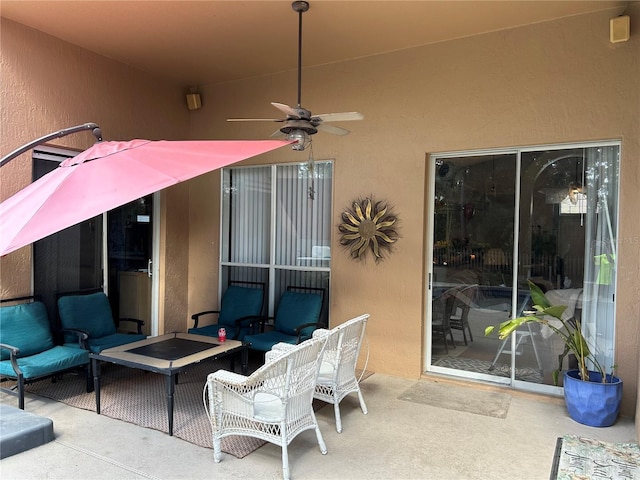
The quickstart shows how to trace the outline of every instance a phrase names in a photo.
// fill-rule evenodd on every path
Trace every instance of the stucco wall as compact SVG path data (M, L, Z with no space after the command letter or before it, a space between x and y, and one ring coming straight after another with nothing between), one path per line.
M343 125L353 131L346 138L320 134L314 138L315 159L335 158L334 224L339 222L339 212L356 197L372 194L391 203L400 217L400 241L391 257L381 264L353 262L338 248L334 229L332 275L331 320L334 325L365 311L373 315L368 325L369 370L417 379L423 368L425 221L431 216L424 198L428 154L442 151L608 139L622 139L617 352L620 376L625 380L624 414L633 415L638 381L638 335L640 276L640 228L636 205L640 204L640 33L633 25L631 41L613 46L608 41L609 14L603 12L309 69L303 73L303 104L317 113L357 110L363 112L366 120ZM271 117L279 113L268 102L295 103L296 72L202 87L203 109L188 113L181 88L3 19L1 25L0 146L3 155L25 142L61 128L91 121L101 125L105 139L156 138L266 138L276 128L271 124L227 124L226 117ZM219 238L219 180L216 172L165 191L162 202L161 331L187 328L189 313L214 306ZM0 259L0 295L21 294L30 286L30 248L26 248ZM3 168L0 195L4 198L30 182L30 162L25 155ZM248 162L263 163L306 160L308 154L283 149ZM89 133L67 137L54 143L84 149L93 142ZM634 19L640 18L640 7L634 3L627 13Z
M105 140L127 140L135 138L160 139L188 139L189 125L189 113L180 86L150 76L142 72L86 51L42 33L2 18L0 26L0 120L0 148L3 156L24 144L57 130L89 122L100 125ZM166 289L185 301L179 303L181 312L186 310L187 286L186 279L187 263L186 255L181 256L188 234L187 194L179 195L180 189L174 191L170 189L163 193L161 222L166 231L179 232L180 241L161 242L161 264L172 263L170 271L177 273L169 276ZM26 247L0 259L0 294L3 298L31 293L31 247ZM29 152L2 167L0 195L3 200L31 182L31 164ZM58 146L85 149L95 141L89 132L72 135L50 142ZM161 311L168 310L174 319L175 304L162 296ZM177 198L166 211L166 196L172 201L175 193Z
M609 13L605 12L540 24L304 70L303 75L302 104L316 113L358 110L366 116L364 121L340 125L353 130L349 136L337 137L321 133L314 137L314 154L317 159L335 158L335 187L334 224L339 223L339 213L353 198L372 194L391 203L401 219L400 236L395 252L384 263L356 263L340 250L334 230L332 265L331 320L334 325L364 311L372 315L367 327L370 350L369 369L407 377L418 377L423 369L425 221L431 215L424 197L428 154L444 151L613 139L622 139L619 251L620 262L617 301L617 371L626 383L623 410L628 416L634 414L637 380L638 350L640 227L636 208L640 201L640 112L640 35L635 29L629 42L613 45L609 41ZM265 138L275 130L272 123L226 123L224 118L242 116L271 118L279 114L268 102L277 101L295 105L296 85L295 71L277 75L206 87L203 91L203 109L194 114L192 134L198 137L235 138ZM218 213L213 209L210 219L198 215L199 229L206 229L208 245L217 246ZM305 161L309 152L279 151L248 162ZM190 198L192 207L212 202L209 189L201 202L197 196ZM197 299L208 285L191 284L190 294ZM198 265L192 260L191 278L212 276L196 270ZM628 13L633 18L640 18L637 4ZM208 220L208 228L199 223Z

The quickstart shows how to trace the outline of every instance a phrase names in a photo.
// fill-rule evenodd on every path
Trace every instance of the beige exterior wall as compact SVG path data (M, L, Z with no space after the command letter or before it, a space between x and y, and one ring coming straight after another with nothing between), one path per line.
M417 379L423 371L425 248L424 230L431 214L425 196L428 154L443 151L616 139L622 140L617 325L617 370L625 382L623 414L635 414L640 356L638 341L640 274L640 225L637 212L640 196L640 33L633 27L631 41L613 46L608 39L609 14L605 12L540 24L304 70L302 104L317 113L357 110L365 114L365 121L344 124L353 134L342 138L320 133L314 139L314 157L334 160L334 224L352 199L371 194L390 203L400 218L400 239L393 254L383 263L354 263L339 247L335 229L333 243L331 321L334 325L363 312L371 313L367 336L370 350L369 370ZM1 149L3 154L32 139L60 128L90 121L100 124L106 139L161 138L265 139L275 128L270 124L227 124L226 117L272 117L278 113L268 102L295 103L296 72L202 87L203 109L188 114L182 89L2 19ZM219 174L215 172L162 193L161 332L187 328L190 313L216 306L219 240ZM1 259L1 294L24 293L30 282L29 247ZM30 182L30 166L26 156L2 168L2 199ZM306 161L308 153L282 149L247 163ZM54 143L84 149L92 143L91 134L78 134ZM640 6L634 3L627 13L634 19L640 18Z
M334 325L363 312L372 314L367 329L370 349L369 369L415 379L423 372L424 338L425 220L431 217L425 197L427 158L433 152L500 147L539 145L612 139L622 141L619 250L620 262L617 302L617 371L625 382L624 413L634 414L637 381L640 272L640 226L636 206L640 200L640 34L634 34L629 42L614 45L609 42L609 13L586 15L304 70L303 74L302 105L318 113L358 110L365 115L365 121L339 124L352 130L350 136L336 137L321 133L314 137L314 154L317 159L335 159L335 183L334 224L338 224L340 212L355 198L371 194L390 203L399 216L401 237L393 254L381 264L354 262L341 250L334 230L332 264L331 321ZM269 102L296 103L296 72L287 73L208 87L203 90L203 109L193 114L192 136L222 138L265 138L278 127L267 123L226 123L224 118L241 116L272 118L280 113ZM211 219L198 214L198 230L207 232L206 242L217 257L218 213L213 209ZM208 289L215 272L197 272L202 251L191 258L191 278L203 278L204 284L191 284L190 296L201 299L201 289ZM305 161L309 152L282 150L247 162L252 163ZM211 201L211 190L203 187L202 203L192 189L191 210ZM629 15L640 18L637 4ZM218 191L217 180L210 186Z
M65 128L90 122L97 123L101 128L105 140L127 140L135 138L160 139L183 139L189 136L190 117L180 86L154 78L144 73L2 18L0 28L0 105L0 148L3 156L24 144L48 134ZM159 310L169 312L168 317L175 318L176 305L180 305L182 312L186 309L187 285L185 281L187 268L184 246L188 235L187 193L185 187L177 186L163 192L161 204L161 223L164 229L174 233L167 243L161 238L161 257L171 273L162 289L176 298L176 302L163 300ZM31 293L31 247L26 247L0 259L0 294L3 298ZM6 198L31 182L31 160L29 152L3 166L0 179L0 198ZM55 145L83 150L93 144L95 138L87 131L50 142Z

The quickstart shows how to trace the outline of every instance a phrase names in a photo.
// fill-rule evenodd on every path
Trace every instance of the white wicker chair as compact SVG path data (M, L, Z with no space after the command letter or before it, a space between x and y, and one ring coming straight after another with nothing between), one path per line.
M265 364L248 377L223 370L209 374L207 379L208 399L208 409L213 432L214 460L217 464L221 459L221 438L231 435L242 435L254 437L279 445L282 449L283 474L285 479L290 479L287 446L298 434L306 430L314 429L321 452L326 455L327 450L315 417L312 405L320 359L326 342L326 336L308 340L287 350L268 352Z
M342 427L339 404L344 397L350 393L357 392L362 412L367 415L367 408L355 374L356 364L364 335L366 324L369 314L363 314L344 323L329 331L321 329L314 332L313 337L318 338L324 336L329 332L319 372L314 398L330 403L334 405L337 432L342 433Z

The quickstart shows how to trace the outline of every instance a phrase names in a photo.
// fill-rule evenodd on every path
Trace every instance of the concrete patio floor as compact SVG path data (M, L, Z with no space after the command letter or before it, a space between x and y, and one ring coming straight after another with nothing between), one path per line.
M321 455L313 431L303 432L288 447L292 479L549 479L557 437L567 434L578 435L609 442L637 442L632 419L621 417L613 427L601 429L580 425L569 418L561 398L535 395L476 384L467 384L466 392L472 398L487 390L496 390L512 396L506 418L496 418L401 400L397 397L418 382L374 373L361 384L369 414L361 414L356 396L352 395L341 402L343 434L336 433L332 406L326 406L317 411L317 416L328 450L328 455ZM281 449L269 443L242 459L223 453L222 463L214 464L213 452L162 432L144 428L37 396L27 395L25 411L53 419L55 440L33 449L0 460L0 476L4 479L119 479L282 479ZM458 386L466 384L432 376L418 380ZM0 403L17 406L17 398L0 392Z

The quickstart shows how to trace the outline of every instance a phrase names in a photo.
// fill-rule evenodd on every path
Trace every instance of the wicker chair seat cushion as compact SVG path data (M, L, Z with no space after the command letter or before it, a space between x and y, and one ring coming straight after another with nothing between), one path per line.
M270 423L282 421L284 410L282 401L278 396L265 392L257 392L254 397L254 401L253 405L254 411L254 419L263 422Z

